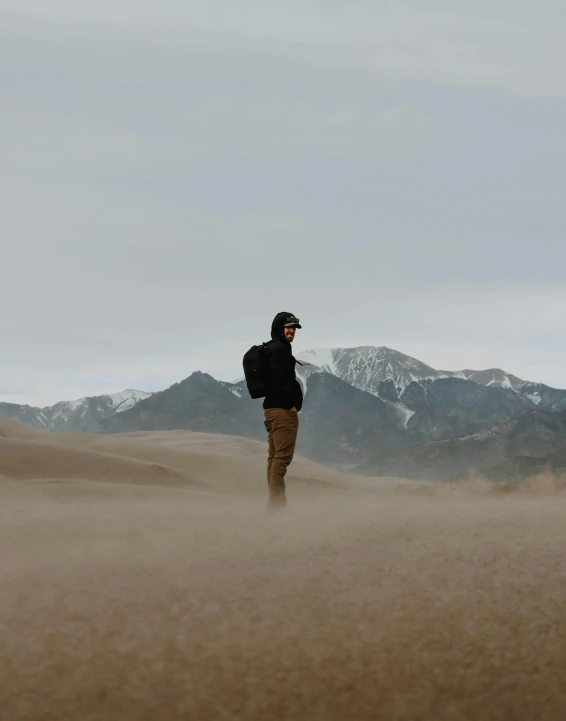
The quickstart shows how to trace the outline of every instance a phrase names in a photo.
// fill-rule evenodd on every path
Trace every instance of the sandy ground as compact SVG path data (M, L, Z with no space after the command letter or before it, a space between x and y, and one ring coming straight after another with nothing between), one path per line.
M263 446L247 440L187 433L135 434L106 438L82 435L49 436L3 421L0 425L0 721L285 720L399 719L414 720L566 719L566 493L555 479L540 479L527 487L492 487L480 481L457 487L342 476L298 458L289 479L290 508L278 517L265 514Z

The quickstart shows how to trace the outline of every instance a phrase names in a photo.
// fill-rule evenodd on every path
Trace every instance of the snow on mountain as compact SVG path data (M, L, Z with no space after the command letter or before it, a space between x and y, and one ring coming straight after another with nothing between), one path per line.
M85 397L71 401L62 401L49 408L44 409L47 413L50 425L57 421L60 423L68 421L74 416L82 417L92 412L93 407L104 408L107 414L123 412L135 406L140 400L144 400L153 394L132 389L128 389L117 393L91 397Z
M144 400L150 397L152 393L145 392L132 389L128 389L118 393L106 396L112 401L115 412L122 412L131 408L136 405L139 401Z
M412 439L421 442L447 434L463 433L487 423L497 424L535 408L557 412L566 412L566 390L554 389L539 383L530 383L500 369L448 371L438 370L408 355L386 347L361 346L356 348L328 348L302 351L297 357L296 373L305 395L310 395L314 407L319 399L330 392L349 403L354 397L362 414L369 408L375 408L396 432L405 428ZM80 432L91 433L110 432L114 427L109 420L125 411L130 411L150 397L151 393L128 389L118 393L61 402L44 409L0 402L0 417L14 420L39 429L57 432ZM244 378L235 383L218 382L241 402L236 405L246 409L248 396ZM350 393L330 377L315 378L315 374L330 375L377 398L380 402ZM349 423L357 424L357 420L351 416ZM202 392L210 392L207 385Z
M298 355L298 360L313 364L358 388L379 397L382 382L392 382L398 395L413 381L420 381L427 378L443 377L448 374L437 370L416 359L384 346L380 347L363 346L356 348L317 349L304 351Z
M315 349L313 350L308 350L301 353L297 356L297 360L316 366L324 371L337 375L336 358L341 353L342 349Z
M302 387L303 396L306 397L308 390L308 380L312 375L322 373L328 371L309 361L307 365L296 364L296 375Z
M449 375L474 382L484 386L506 388L518 392L527 384L527 382L498 368L493 368L480 371L467 369L453 373L445 372Z
M327 348L308 350L299 354L298 359L335 375L359 389L393 402L397 401L411 382L420 383L427 379L456 378L472 382L487 387L509 389L527 398L535 404L555 410L563 410L566 405L566 392L548 388L541 384L533 384L503 370L496 368L481 370L466 369L459 371L438 370L410 356L386 347L361 346L356 348ZM401 416L412 411L406 408L400 410ZM557 400L554 395L560 396Z
M39 429L57 432L69 431L98 432L100 428L100 421L118 413L125 411L134 407L137 403L150 397L151 393L130 389L118 393L92 397L85 397L70 401L62 401L54 405L43 408L35 408L28 406L20 406L0 403L0 417L8 417Z
M245 384L245 378L243 378L237 382L233 382L217 381L228 390L235 396L240 399L242 399L244 391L247 396L247 390Z
M304 351L298 358L299 362L296 367L296 375L302 386L304 396L306 397L308 389L308 382L309 378L316 374L327 373L340 377L341 368L340 363L344 356L340 351L341 349L334 350L330 349ZM394 409L400 420L402 426L406 428L409 421L415 412L402 403L385 400L388 405ZM367 390L367 383L365 388L356 387L362 390ZM372 395L378 396L378 393L372 393ZM347 380L347 378L342 378L342 380ZM349 381L351 385L356 385ZM304 362L306 365L299 364Z
M407 406L400 402L398 402L393 404L395 407L400 417L402 424L406 428L410 419L415 415L415 411L411 410Z

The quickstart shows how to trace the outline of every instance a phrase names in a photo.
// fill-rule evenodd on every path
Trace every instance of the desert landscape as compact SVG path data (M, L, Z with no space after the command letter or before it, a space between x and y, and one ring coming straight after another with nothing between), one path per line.
M289 509L277 516L265 514L264 444L248 439L183 431L143 432L107 436L44 433L3 419L0 423L0 545L2 552L0 651L0 718L4 721L127 721L199 719L308 719L330 721L341 719L563 719L566 712L566 559L566 495L561 478L541 474L527 483L490 483L477 479L457 485L344 475L297 457L288 476Z
M0 392L0 721L566 721L566 218L563 192L566 163L566 2L271 0L115 0L104 2L0 0L2 246ZM269 511L266 431L275 415L286 420L269 433L276 454ZM290 459L285 509L276 472Z

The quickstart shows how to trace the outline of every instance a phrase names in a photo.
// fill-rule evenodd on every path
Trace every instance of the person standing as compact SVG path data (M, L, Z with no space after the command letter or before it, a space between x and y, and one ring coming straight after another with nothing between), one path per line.
M283 509L287 504L286 496L285 475L294 455L299 425L298 413L302 410L303 400L302 388L296 377L295 370L296 361L292 354L291 345L295 338L296 330L302 328L297 317L291 313L282 312L277 314L273 321L271 331L271 341L265 347L265 367L267 391L263 404L265 419L265 425L268 435L268 451L267 476L269 493L268 510L275 511Z

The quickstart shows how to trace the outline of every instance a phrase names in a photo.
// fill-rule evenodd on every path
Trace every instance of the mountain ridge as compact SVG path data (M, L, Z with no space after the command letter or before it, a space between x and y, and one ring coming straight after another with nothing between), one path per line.
M131 389L126 389L118 393L80 398L72 401L61 401L50 406L38 407L8 403L0 403L0 417L17 421L39 430L47 430L53 432L71 431L96 432L100 430L100 421L114 414L123 412L135 406L140 400L146 400L152 393Z
M385 346L359 346L354 348L325 348L305 350L297 355L297 359L317 365L345 380L360 389L393 402L400 400L407 387L412 383L420 383L430 379L457 378L487 387L508 389L527 398L536 406L557 412L566 412L566 389L553 388L545 384L524 380L500 368L493 368L481 370L464 369L459 371L439 370L413 357Z
M439 473L456 473L470 461L467 455L470 443L462 440L531 415L535 411L553 414L566 413L566 391L523 380L500 369L443 371L388 347L359 346L355 348L309 350L298 354L297 374L305 395L297 451L313 460L342 469L394 473L396 467L419 478L423 473L415 460L424 452L422 468L437 469ZM265 432L260 404L249 397L244 379L233 383L218 380L199 370L163 391L152 393L130 390L104 396L88 397L43 408L0 403L0 416L43 430L110 434L136 431L185 430L241 436L264 442ZM563 441L558 426L551 421L551 415L543 422L526 424L523 440L541 447L539 435L551 435L558 448ZM478 445L478 458L488 458L491 465L518 467L513 455L502 445L494 445L486 455ZM437 456L436 467L427 460L424 448L432 448ZM535 462L519 463L520 468L527 468ZM434 447L430 445L441 441L451 441Z

